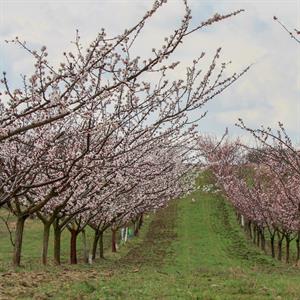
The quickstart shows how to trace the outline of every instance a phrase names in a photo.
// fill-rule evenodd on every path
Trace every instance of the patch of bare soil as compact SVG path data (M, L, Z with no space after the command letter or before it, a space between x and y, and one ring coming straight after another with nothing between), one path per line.
M176 234L174 228L176 220L177 209L177 205L173 202L170 206L162 210L158 211L150 225L147 233L142 243L136 247L130 250L128 254L124 257L120 259L118 263L121 264L134 267L137 269L144 265L156 267L160 267L162 264L167 254L170 254L170 245L176 238Z
M48 284L55 286L57 290L59 289L67 282L90 280L93 280L100 276L105 277L110 277L112 274L108 272L103 272L99 273L99 271L91 269L89 270L78 270L70 269L64 267L60 268L55 269L55 271L42 271L38 272L34 271L18 272L10 272L4 273L0 275L0 300L13 299L29 298L36 299L51 299L55 298L55 293L43 293L43 296L37 294L37 290L41 285Z

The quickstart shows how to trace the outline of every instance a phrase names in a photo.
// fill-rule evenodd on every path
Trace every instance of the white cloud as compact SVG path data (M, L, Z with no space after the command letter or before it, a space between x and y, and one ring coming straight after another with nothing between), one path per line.
M200 123L205 132L223 133L225 127L230 127L234 134L242 133L232 126L240 116L249 124L257 127L262 124L273 125L279 120L285 123L296 141L299 141L300 125L299 117L300 111L300 73L300 47L271 19L275 14L290 28L300 28L300 2L286 0L244 1L224 0L214 1L190 0L190 4L194 15L193 24L197 24L216 12L225 13L241 8L246 8L245 13L214 25L189 37L172 58L182 62L176 73L179 78L185 75L185 66L203 51L207 52L207 59L211 58L217 47L222 46L222 62L233 60L229 71L238 71L249 64L255 63L250 71L242 78L206 107L209 111L209 116ZM50 56L53 62L60 62L64 49L71 47L70 41L74 38L75 30L79 29L83 40L87 42L92 40L101 27L106 28L114 36L136 22L152 6L152 1L125 0L111 1L107 0L91 1L66 0L62 1L25 0L21 1L11 0L0 0L0 70L6 69L14 82L18 82L18 74L30 72L32 60L19 49L3 43L4 39L10 39L17 36L28 41L30 45L38 48L44 44L48 46ZM160 44L164 36L170 34L180 22L183 13L181 0L171 0L166 4L146 27L136 49L136 53L150 54L152 48Z

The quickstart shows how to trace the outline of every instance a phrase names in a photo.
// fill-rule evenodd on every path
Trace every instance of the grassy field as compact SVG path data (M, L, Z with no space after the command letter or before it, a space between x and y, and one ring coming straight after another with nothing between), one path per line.
M139 238L131 240L126 246L121 247L118 254L113 255L106 251L107 260L102 260L91 266L82 264L75 266L65 264L61 267L50 266L46 268L39 267L37 263L40 254L41 228L33 222L28 228L25 239L29 242L24 250L24 260L26 268L16 272L8 268L8 249L3 241L8 239L3 230L0 230L0 259L2 266L0 277L0 299L165 299L300 299L300 270L275 261L265 255L249 242L237 224L233 211L218 194L199 192L173 203L167 208L148 218ZM205 184L208 178L199 178L200 184ZM64 256L66 261L67 249L66 243ZM106 243L110 242L106 236Z

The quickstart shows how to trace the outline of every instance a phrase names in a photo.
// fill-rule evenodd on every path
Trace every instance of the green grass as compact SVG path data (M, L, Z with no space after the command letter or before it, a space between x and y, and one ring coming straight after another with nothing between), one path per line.
M10 271L2 274L0 285L0 300L1 288L8 299L16 298L21 299L299 299L300 291L299 279L300 272L297 268L280 263L263 253L250 242L238 225L233 211L220 195L198 191L194 194L179 201L175 201L167 208L148 218L139 238L130 241L126 246L122 247L117 255L108 255L109 251L106 252L108 259L91 266L82 265L42 268L34 267L30 271L22 270L17 273ZM210 179L205 175L199 178L199 185L207 183ZM34 231L37 235L39 230L34 224L27 234ZM32 240L32 247L41 243L40 235L36 241ZM5 256L0 246L0 260ZM26 286L28 281L37 286ZM197 199L193 203L192 198Z
M25 225L22 252L22 259L21 264L26 270L39 268L42 250L43 228L42 223L38 220L27 219ZM12 246L6 228L0 219L0 271L9 268L11 262L12 252ZM69 255L70 233L66 228L62 233L61 246L61 257L62 263L67 263L69 259ZM51 259L53 256L53 231L51 227L49 246L49 260L51 265ZM87 227L86 233L89 246L92 245L94 231ZM80 260L82 251L82 235L79 233L78 240L78 255ZM109 245L110 231L108 230L105 234L105 244ZM14 229L14 218L10 217L10 227ZM2 215L5 215L4 210L1 211Z

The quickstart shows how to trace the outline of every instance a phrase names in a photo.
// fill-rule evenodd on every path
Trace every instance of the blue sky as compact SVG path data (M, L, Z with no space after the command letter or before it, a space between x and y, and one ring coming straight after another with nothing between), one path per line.
M290 28L300 28L300 1L294 0L272 1L274 0L231 1L223 0L215 1L189 0L193 13L193 24L197 24L217 12L226 13L241 8L247 9L245 13L236 17L214 25L189 37L173 58L182 62L175 75L179 78L184 75L186 66L204 50L210 59L217 48L222 47L222 62L232 61L229 72L240 71L249 64L255 63L248 73L231 87L207 105L208 115L200 124L200 131L221 135L227 126L233 136L244 135L234 125L239 117L252 127L267 125L275 126L278 121L283 122L296 143L300 145L300 47L272 19L273 15L277 16ZM70 41L74 38L75 30L79 29L83 40L87 43L93 39L102 26L111 34L117 34L136 22L152 4L152 0L95 0L91 1L65 0L61 1L25 0L20 1L10 0L0 0L0 71L6 71L13 85L17 86L20 78L19 74L30 74L32 63L31 58L15 46L5 44L3 40L18 37L26 41L33 48L39 48L43 45L48 46L50 59L55 65L61 61L63 51L71 47ZM165 36L171 33L179 23L183 13L181 0L169 0L167 5L163 8L159 12L147 26L136 48L137 53L150 54L153 47L158 46Z

